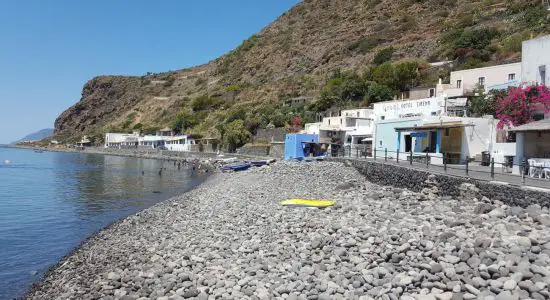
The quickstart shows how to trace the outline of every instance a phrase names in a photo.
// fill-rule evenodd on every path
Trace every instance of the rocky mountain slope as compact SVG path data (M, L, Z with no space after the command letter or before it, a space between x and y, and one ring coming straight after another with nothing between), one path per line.
M380 50L391 46L394 50L391 60L420 59L428 61L456 59L455 67L483 65L517 60L521 49L521 41L550 31L547 13L539 0L312 0L307 0L294 7L229 53L207 64L184 70L133 77L111 76L100 76L92 79L84 86L81 99L58 117L55 123L55 136L62 139L74 140L85 134L100 136L107 130L130 131L134 129L150 130L164 126L173 126L177 115L186 120L188 131L201 135L220 136L224 130L218 125L238 118L261 127L264 122L255 119L262 111L277 110L285 100L297 96L318 97L321 88L335 69L352 69L362 73L367 70L373 58ZM478 30L488 28L496 33L487 36L487 42L482 49L475 49L479 55L468 56L471 51L457 52L457 41L466 33L472 33L468 41L477 41Z
M43 129L33 133L31 133L18 140L11 143L11 144L15 144L26 141L39 141L45 138L49 137L53 134L54 130L53 128L46 128L48 129Z

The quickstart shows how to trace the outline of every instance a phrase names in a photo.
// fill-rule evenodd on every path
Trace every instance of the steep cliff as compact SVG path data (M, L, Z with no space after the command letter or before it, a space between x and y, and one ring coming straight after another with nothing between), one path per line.
M393 47L394 51L391 60L418 59L433 61L440 59L455 59L462 65L476 66L518 60L521 41L535 35L550 32L547 13L538 0L343 0L306 0L291 9L258 33L246 40L233 51L202 66L166 73L145 75L140 77L100 76L89 81L84 87L81 100L60 115L55 123L55 136L67 139L75 139L83 134L99 135L108 130L152 129L163 126L172 126L176 114L183 109L198 114L191 131L207 135L219 135L218 123L228 119L228 114L237 111L242 119L253 118L263 106L269 104L275 107L290 97L298 95L315 97L331 72L337 69L352 69L362 72L368 69L375 54L387 47ZM469 41L476 41L476 29L489 28L497 33L488 37L483 49L475 49L478 56L468 56L470 52L458 53L456 40L461 39L461 33L475 32ZM194 99L204 95L217 99L218 103L199 112L192 108Z

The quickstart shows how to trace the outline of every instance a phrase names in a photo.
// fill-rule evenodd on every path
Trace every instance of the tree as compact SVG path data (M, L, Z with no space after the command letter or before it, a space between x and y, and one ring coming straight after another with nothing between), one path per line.
M402 91L407 90L418 85L420 76L419 69L419 63L415 61L407 61L399 63L394 65L395 79L394 87Z
M182 110L176 114L176 118L174 120L172 124L172 130L177 133L184 133L184 131L197 125L201 123L206 113L194 113L186 110Z
M250 138L251 134L246 128L243 120L236 120L229 123L224 124L222 129L223 134L222 139L224 143L228 148L230 152L233 152L237 147L242 145L246 143L246 141Z
M372 70L372 80L376 82L378 84L385 85L389 87L395 87L396 78L395 74L395 70L392 64L388 62L387 62L373 69Z
M373 60L373 64L378 65L382 64L391 60L392 57L394 52L394 48L390 46L390 47L382 49L374 56Z
M393 94L392 89L388 87L389 86L376 84L370 87L367 97L369 101L369 103L373 103L391 100L393 99Z
M550 112L550 90L544 85L537 85L523 86L509 89L507 96L498 100L496 111L497 118L499 119L498 128L501 129L505 126L519 126L534 121L533 115L538 111Z
M504 98L507 94L507 90L503 89L497 90L491 90L487 93L484 93L484 87L479 86L474 89L474 94L478 94L478 96L474 96L468 103L468 110L470 115L476 117L480 117L486 115L490 115L496 118L496 110L498 99Z

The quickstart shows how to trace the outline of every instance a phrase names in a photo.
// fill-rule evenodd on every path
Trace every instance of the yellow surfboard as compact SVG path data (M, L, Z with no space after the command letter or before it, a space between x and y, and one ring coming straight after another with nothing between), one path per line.
M292 199L288 199L280 202L281 205L286 206L292 206L313 207L328 207L333 205L337 203L335 201L325 200L318 200L304 199L294 198Z

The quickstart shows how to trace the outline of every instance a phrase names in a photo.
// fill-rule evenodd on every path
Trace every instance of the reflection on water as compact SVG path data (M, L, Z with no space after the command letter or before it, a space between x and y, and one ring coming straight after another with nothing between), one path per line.
M200 183L206 177L182 168L179 172L173 163L156 160L86 154L54 153L36 153L32 151L0 148L0 299L7 299L19 295L51 265L56 262L71 249L95 231L116 220L183 192ZM159 177L158 173L159 168L166 168ZM10 160L10 164L5 164L5 160Z

